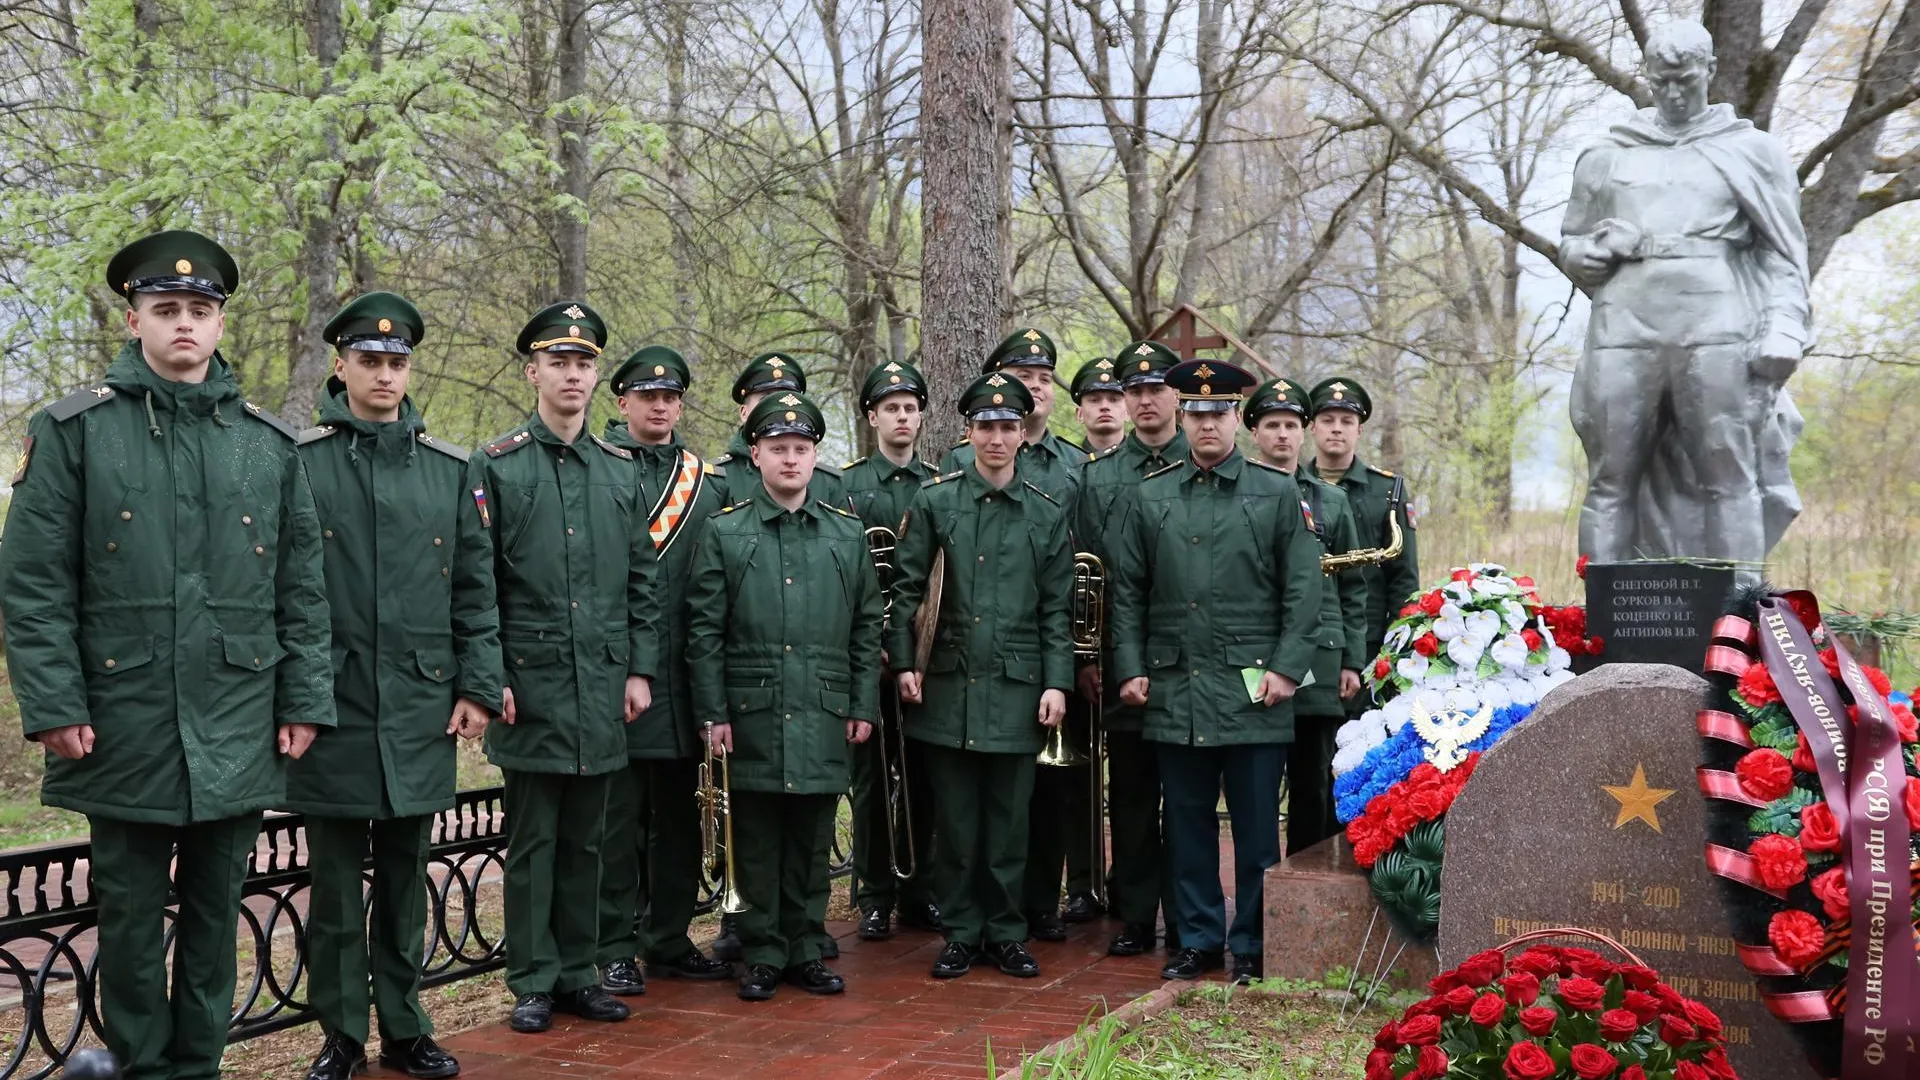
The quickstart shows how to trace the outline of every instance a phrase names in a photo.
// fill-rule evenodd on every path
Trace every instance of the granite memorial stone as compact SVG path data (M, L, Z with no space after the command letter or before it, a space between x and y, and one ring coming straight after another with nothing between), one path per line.
M1665 665L1611 664L1550 692L1532 716L1486 754L1446 818L1447 844L1438 946L1443 968L1530 931L1571 926L1601 932L1631 949L1679 991L1714 1008L1726 1023L1729 1059L1745 1080L1780 1080L1812 1076L1792 1039L1759 1003L1755 982L1736 958L1717 886L1703 863L1704 809L1693 774L1699 746L1693 720L1708 686L1698 675Z

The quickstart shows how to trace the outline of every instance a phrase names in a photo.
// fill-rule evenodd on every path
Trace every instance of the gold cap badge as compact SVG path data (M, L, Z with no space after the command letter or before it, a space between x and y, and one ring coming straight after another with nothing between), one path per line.
M1041 354L1043 351L1041 347L1037 344L1033 344L1029 346L1030 354Z
M175 262L175 268L176 272L183 275L192 273L193 269L193 265L188 259L181 259Z
M1203 395L1211 395L1211 388L1210 384L1203 383L1200 388L1200 393Z
M390 319L382 318L377 323L378 330L382 333L389 333L392 329L392 323Z
M785 413L785 420L790 422L795 421L797 417L795 412L790 411Z
M570 325L568 329L569 331L569 336L578 337L580 334L580 327L577 325Z
M768 366L778 369L786 363L785 359L777 354L768 358L767 362Z
M1022 337L1029 341L1037 341L1041 335L1036 329L1027 329Z
M1139 362L1138 369L1139 370L1144 372L1150 370L1151 365L1149 361L1143 360Z
M653 374L657 376L661 376L665 374L666 370L663 365L654 365Z
M987 384L996 387L1005 385L1007 380L1003 376L996 372L987 379Z
M902 377L896 374L889 376L889 384L898 384L902 382Z
M1153 351L1151 345L1143 342L1135 351L1135 355L1150 355Z
M584 317L584 311L576 304L570 306L564 310L563 314L567 315L570 319L579 319Z
M901 366L896 362L891 361L882 369L889 372L897 372L902 370Z
M1004 395L997 393L992 396L992 403L996 405L1002 404L1004 401Z
M1202 364L1194 370L1194 374L1203 379L1208 379L1216 372L1208 365Z
M795 406L800 403L800 400L790 392L779 399L781 404L789 406Z

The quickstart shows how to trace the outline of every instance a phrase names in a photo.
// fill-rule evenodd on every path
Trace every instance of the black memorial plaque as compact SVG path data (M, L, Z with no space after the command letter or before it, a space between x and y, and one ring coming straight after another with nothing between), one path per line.
M1636 562L1632 563L1590 563L1586 569L1587 633L1604 641L1601 663L1666 663L1698 671L1710 640L1712 623L1723 613L1726 599L1735 582L1731 568L1702 567L1676 562Z

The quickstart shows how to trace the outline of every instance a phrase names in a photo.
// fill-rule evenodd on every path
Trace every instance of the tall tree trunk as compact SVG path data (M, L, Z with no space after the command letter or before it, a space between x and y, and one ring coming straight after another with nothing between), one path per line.
M1216 152L1213 137L1216 125L1222 121L1220 54L1225 0L1200 0L1197 15L1196 56L1201 95L1191 194L1192 201L1188 231L1168 310L1176 310L1195 299L1209 251L1217 195ZM1150 312L1149 324L1159 321L1160 312Z
M919 127L924 155L923 208L922 365L935 397L924 431L923 444L933 448L953 444L962 426L951 405L1003 331L1011 292L1009 274L1011 178L1011 0L922 0L922 107Z
M668 0L666 7L667 149L666 172L672 207L670 256L675 270L675 305L679 328L679 349L691 368L697 370L700 350L698 298L695 289L697 259L690 227L693 219L693 181L687 162L692 133L687 122L688 77L688 0Z
M560 298L584 298L587 290L587 252L588 210L591 179L588 145L588 106L585 96L590 31L586 0L560 0L560 44L555 58L559 68L559 92L563 103L556 124L562 177L562 203L556 216L555 242L558 256Z
M340 231L335 220L334 199L324 198L304 208L303 237L298 263L306 298L306 310L290 353L287 391L280 408L290 423L303 427L312 417L322 383L331 365L331 351L321 336L335 309L340 256ZM333 71L343 49L342 0L307 0L306 24L310 49L320 71L319 97L333 94ZM329 161L337 161L341 153L338 133L330 120L323 145ZM338 184L328 186L329 191L338 193Z

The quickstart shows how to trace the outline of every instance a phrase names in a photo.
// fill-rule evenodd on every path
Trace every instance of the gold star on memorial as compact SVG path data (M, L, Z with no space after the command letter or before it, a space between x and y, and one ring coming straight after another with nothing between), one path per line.
M1624 786L1600 785L1602 789L1619 803L1619 810L1612 828L1617 829L1636 819L1641 820L1657 833L1663 833L1656 809L1657 805L1674 794L1676 789L1661 789L1648 786L1643 763L1637 763L1630 783Z

